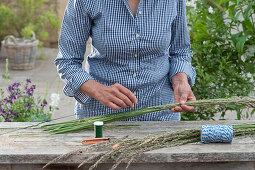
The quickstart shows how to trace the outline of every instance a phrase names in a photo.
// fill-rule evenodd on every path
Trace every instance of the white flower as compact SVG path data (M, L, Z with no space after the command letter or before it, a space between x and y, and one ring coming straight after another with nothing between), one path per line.
M250 82L253 83L254 82L253 75L251 73L247 73L246 75L249 79L250 77Z
M195 0L189 0L191 1L186 1L186 6L187 6L191 7L196 8L196 5Z
M213 11L213 8L210 6L208 10L210 14L211 13L212 15Z
M60 98L60 95L56 93L52 93L50 97L51 101L50 105L54 107L58 107Z

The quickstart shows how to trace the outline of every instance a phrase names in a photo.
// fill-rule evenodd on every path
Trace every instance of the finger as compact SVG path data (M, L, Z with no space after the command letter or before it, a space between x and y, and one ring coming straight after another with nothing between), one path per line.
M123 101L126 105L132 108L134 107L134 105L130 99L125 95L122 93L120 93L116 96Z
M196 97L194 95L192 91L191 92L188 97L187 100L188 101L196 101Z
M171 109L172 112L183 112L183 109L179 106L174 107L176 108Z
M109 102L106 106L114 110L120 110L120 107L114 103L113 102Z
M130 90L118 83L115 84L115 85L119 90L119 91L129 98L131 102L137 104L137 98L136 97Z
M111 100L111 102L115 103L117 105L123 107L121 108L125 108L128 106L123 102L125 101L123 101L117 97L115 95Z
M191 112L195 110L195 107L193 106L188 106L184 104L185 105L181 105L182 109L186 112L190 112L189 111ZM192 91L191 91L188 96L187 98L187 102L190 101L196 101L196 97L194 95Z
M189 112L190 110L190 112L194 111L194 106L181 105L181 107L184 113L185 112Z
M180 98L180 103L181 105L185 105L185 103L187 100L188 96L186 94L182 94Z

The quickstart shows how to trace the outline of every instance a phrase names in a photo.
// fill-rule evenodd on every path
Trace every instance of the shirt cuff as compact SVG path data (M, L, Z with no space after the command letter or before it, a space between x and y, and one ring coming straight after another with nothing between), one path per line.
M179 60L173 59L171 60L170 69L170 82L172 85L172 77L176 74L182 72L183 72L187 75L188 81L190 86L193 86L195 82L196 74L195 70L191 65L191 64L183 60Z
M84 70L84 71L80 73L75 75L65 86L63 90L64 94L70 97L74 97L79 103L83 104L87 103L86 102L90 97L87 95L80 92L79 91L80 88L82 84L89 80L94 78Z

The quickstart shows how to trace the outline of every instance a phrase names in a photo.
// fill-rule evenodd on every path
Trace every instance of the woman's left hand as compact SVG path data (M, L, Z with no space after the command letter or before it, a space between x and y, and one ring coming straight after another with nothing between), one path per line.
M173 112L183 112L194 111L194 107L192 106L187 106L186 107L185 102L191 101L195 101L196 99L194 95L188 82L187 75L184 73L179 73L174 76L173 76L172 80L173 90L174 88L174 93L175 103L180 103L181 105L182 106L177 106L174 108L170 110Z

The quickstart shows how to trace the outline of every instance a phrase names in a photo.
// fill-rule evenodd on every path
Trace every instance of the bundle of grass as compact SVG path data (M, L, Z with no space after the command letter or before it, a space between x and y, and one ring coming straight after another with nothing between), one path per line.
M42 129L49 132L49 134L57 134L62 133L73 132L82 130L90 128L93 128L95 120L96 121L103 121L104 124L126 119L137 116L163 110L171 109L175 107L180 105L179 103L175 103L173 104L169 104L165 105L157 106L142 108L137 110L133 110L128 112L124 112L105 115L88 118L86 119L76 120L65 122L41 126ZM196 101L186 102L186 105L190 106L201 107L206 107L225 106L230 104L246 106L247 107L255 108L255 97L233 97L231 98L216 99L200 100Z
M45 167L54 163L63 158L67 158L71 155L76 154L82 152L89 152L87 153L102 151L106 151L96 155L84 160L79 166L80 167L88 162L94 161L95 163L91 166L89 170L95 169L99 164L104 162L110 159L115 161L116 163L112 166L111 170L116 169L120 163L127 162L127 169L134 159L144 153L144 152L162 148L172 147L200 141L200 137L201 131L200 129L186 129L186 130L154 135L149 135L137 138L130 138L132 139L125 138L114 140L108 142L104 142L86 146L80 149L71 152L61 156L53 160L43 167ZM245 123L243 124L237 124L233 125L233 130L234 136L249 135L255 133L255 123L249 124Z

